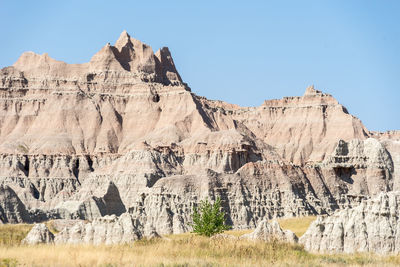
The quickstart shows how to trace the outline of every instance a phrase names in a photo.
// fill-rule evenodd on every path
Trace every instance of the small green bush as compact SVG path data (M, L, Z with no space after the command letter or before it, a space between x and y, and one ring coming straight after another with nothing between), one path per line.
M212 205L207 199L201 202L199 207L195 207L192 217L193 222L192 226L193 228L193 232L197 234L207 236L209 237L215 234L221 233L226 230L231 229L231 226L225 224L225 213L221 209L221 201L219 197Z

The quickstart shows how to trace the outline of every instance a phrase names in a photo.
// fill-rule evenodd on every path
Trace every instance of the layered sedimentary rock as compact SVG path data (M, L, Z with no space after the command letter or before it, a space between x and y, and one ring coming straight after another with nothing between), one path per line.
M400 192L390 192L388 193L381 193L378 197L364 201L359 206L350 209L348 208L337 212L330 216L318 217L310 226L306 232L300 239L300 243L304 244L305 248L310 251L327 252L342 252L346 253L363 252L373 252L382 254L399 253L400 249L400 224L398 215L400 211Z
M249 239L249 240L270 242L274 240L277 240L281 242L294 243L298 243L298 238L292 231L288 230L282 230L278 222L274 219L272 222L268 222L268 220L264 220L259 223L257 227L252 233L246 234L241 236L242 239Z
M336 144L339 139L348 140L356 138L359 139L364 139L369 136L368 130L363 125L360 120L351 115L347 112L346 108L341 105L330 95L314 89L314 86L309 86L302 97L288 97L278 100L267 100L260 107L243 110L239 110L232 115L242 122L250 130L266 143L274 147L279 154L285 159L298 164L302 164L308 161L322 161L325 157L331 153Z
M0 185L0 219L2 223L15 223L30 222L32 221L31 217L25 207L25 206L19 198L13 189L6 185Z
M377 140L373 138L369 138L364 140L355 139L348 141L339 140L334 152L321 163L316 165L324 178L325 184L338 201L338 205L342 207L350 207L358 203L364 198L377 195L381 192L385 192L393 190L395 170L391 155L385 147ZM347 196L347 199L342 197Z
M151 228L161 234L190 231L191 212L200 200L221 198L228 222L235 228L255 227L263 218L317 214L330 214L338 208L351 207L382 191L390 191L400 186L398 147L395 134L370 133L364 126L330 95L308 87L303 96L266 101L259 107L241 107L220 101L212 101L194 94L180 76L168 48L162 48L154 54L151 47L131 37L124 31L114 45L107 44L86 64L69 64L53 59L46 54L24 53L14 65L0 70L0 184L0 195L14 195L0 203L3 210L1 222L40 221L51 219L94 220L103 216L128 214L145 228Z
M64 243L73 244L108 244L106 245L115 244L131 243L134 241L140 239L143 235L143 230L136 220L131 217L131 215L125 213L119 217L116 217L115 215L98 218L89 223L79 222L72 227L66 228L55 236L55 243L60 244ZM147 233L153 236L153 230Z

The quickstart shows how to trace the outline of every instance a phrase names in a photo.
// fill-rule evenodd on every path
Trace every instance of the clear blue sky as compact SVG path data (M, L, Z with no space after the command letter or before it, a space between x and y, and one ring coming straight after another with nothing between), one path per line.
M1 48L0 67L12 65L23 51L31 51L41 53L48 52L51 57L71 63L81 63L89 61L92 55L108 42L113 43L124 29L134 37L152 46L154 51L165 45L170 48L179 72L195 93L213 99L219 99L245 106L258 106L266 99L302 95L307 85L314 84L316 88L332 94L353 114L361 119L368 129L381 131L400 128L400 1L337 0L333 1L316 0L312 1L203 1L98 1L8 1L0 0Z

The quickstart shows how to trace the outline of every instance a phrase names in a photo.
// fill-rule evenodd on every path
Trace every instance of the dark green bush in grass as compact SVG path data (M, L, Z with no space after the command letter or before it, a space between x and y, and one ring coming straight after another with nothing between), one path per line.
M219 197L212 205L208 200L201 201L199 207L195 207L192 217L193 222L192 226L193 228L193 232L197 234L207 236L209 237L215 234L221 233L226 230L231 229L231 226L225 224L225 213L221 209L221 201Z

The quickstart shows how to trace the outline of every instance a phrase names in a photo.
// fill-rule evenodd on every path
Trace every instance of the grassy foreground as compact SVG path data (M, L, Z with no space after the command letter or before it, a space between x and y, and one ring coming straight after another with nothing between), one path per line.
M262 242L254 242L243 240L230 240L212 239L188 233L177 235L171 235L164 239L150 240L142 240L129 245L104 246L82 245L55 245L23 246L19 245L20 240L24 237L23 233L28 232L32 225L2 225L0 229L0 238L7 238L0 241L0 266L131 266L268 266L272 265L281 266L342 266L346 265L355 266L363 265L372 266L395 266L400 264L400 257L384 257L368 254L346 255L334 255L312 254L307 252L299 245L292 245L275 242L268 243ZM299 233L304 233L306 227L314 218L302 218L279 220L283 228L292 227L292 231ZM239 235L249 231L230 231L227 233Z

